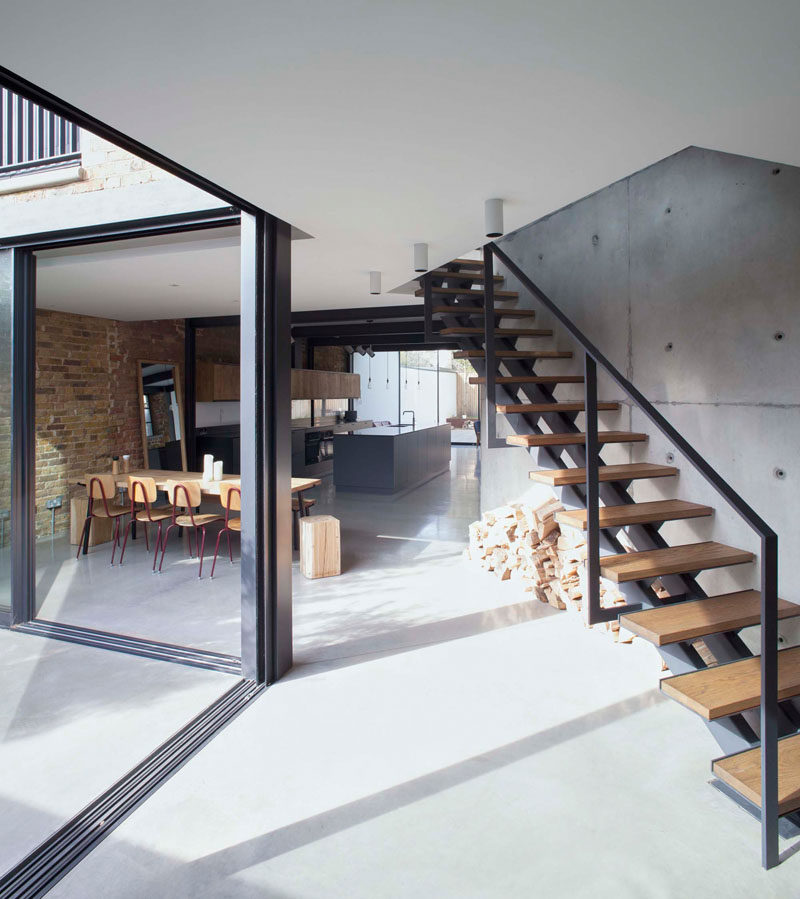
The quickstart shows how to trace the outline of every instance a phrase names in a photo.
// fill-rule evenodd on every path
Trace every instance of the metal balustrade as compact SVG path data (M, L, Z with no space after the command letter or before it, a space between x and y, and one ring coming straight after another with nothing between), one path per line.
M0 176L18 173L47 166L63 165L80 159L80 130L77 125L4 88L0 88Z

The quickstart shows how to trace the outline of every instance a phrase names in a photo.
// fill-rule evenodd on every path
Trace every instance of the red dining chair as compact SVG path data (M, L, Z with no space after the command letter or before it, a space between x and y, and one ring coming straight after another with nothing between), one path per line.
M80 557L81 552L88 540L92 522L96 519L112 519L114 524L111 563L113 566L116 549L119 544L119 519L131 511L125 506L121 506L113 501L116 493L116 481L114 476L109 474L86 474L88 503L86 518L81 532L76 559Z
M202 494L199 482L195 480L175 481L167 481L166 487L167 497L172 507L171 522L162 536L161 559L157 570L161 573L169 535L174 528L192 529L197 543L198 529L202 540L198 545L198 552L200 565L198 577L202 577L203 560L206 532L206 526L210 523L223 520L223 516L215 513L208 513L196 514L194 510L200 506L202 499ZM187 511L181 515L178 511L182 506ZM190 554L192 553L190 531Z
M149 550L148 524L157 524L157 532L152 569L155 571L161 541L163 521L173 518L173 506L156 506L150 505L156 502L158 492L155 480L151 477L137 476L128 476L128 491L130 502L130 519L126 527L120 560L122 566L130 530L135 522L143 525L145 536L146 549ZM144 509L137 509L136 504L143 504Z
M214 559L211 572L211 578L213 578L222 534L226 535L231 565L233 562L230 534L234 532L241 534L241 517L231 517L231 511L241 511L241 486L233 482L223 482L220 487L220 502L225 511L224 524L218 535L215 548Z

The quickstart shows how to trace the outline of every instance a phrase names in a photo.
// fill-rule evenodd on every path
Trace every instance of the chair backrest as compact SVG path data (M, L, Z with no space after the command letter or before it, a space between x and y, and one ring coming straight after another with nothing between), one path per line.
M151 477L139 476L127 476L129 498L133 502L149 504L155 502L157 498L157 489L155 480Z
M166 490L169 501L172 505L179 506L188 506L194 508L200 506L202 499L202 494L199 482L195 480L169 480L166 485Z
M241 484L234 481L228 482L223 481L220 486L220 499L222 507L227 511L241 511Z
M116 479L114 475L108 474L85 474L86 484L87 496L94 499L98 499L113 500L116 492Z

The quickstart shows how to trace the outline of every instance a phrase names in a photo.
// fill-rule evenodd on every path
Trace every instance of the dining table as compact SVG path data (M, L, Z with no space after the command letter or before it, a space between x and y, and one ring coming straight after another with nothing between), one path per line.
M127 490L128 478L145 477L154 479L158 491L164 491L168 482L174 480L188 480L199 481L202 496L220 496L222 482L241 484L241 479L239 475L223 475L222 480L210 481L203 480L203 472L194 472L154 469L136 469L126 472L114 474L116 487L120 490ZM303 501L303 492L319 485L322 481L318 478L291 477L291 493L299 497L299 508L301 516L307 515L306 505ZM86 486L86 475L75 479L71 483L75 486ZM135 521L131 536L136 539ZM86 544L88 549L88 530Z

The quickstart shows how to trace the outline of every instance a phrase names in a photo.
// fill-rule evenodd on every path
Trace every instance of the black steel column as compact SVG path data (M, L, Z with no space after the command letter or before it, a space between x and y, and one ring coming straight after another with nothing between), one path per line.
M290 421L291 414L290 321L291 283L290 226L264 213L249 215L242 213L241 385L242 571L242 666L244 676L272 683L292 666L291 554L291 466Z
M485 394L485 427L483 427L483 443L486 448L497 448L505 446L505 441L498 440L496 430L496 373L494 294L493 258L492 244L486 244L483 249L484 271L484 312Z
M189 471L197 471L196 412L196 326L192 320L187 319L184 323L184 435L187 459L187 466ZM145 468L149 461L145 458Z
M771 533L761 537L761 704L760 714L761 764L762 865L766 868L771 868L779 864L778 817L778 632L777 609L778 571L778 544L777 535Z
M14 248L12 262L12 286L13 308L12 331L12 376L11 380L12 408L11 448L12 452L11 543L11 579L12 601L11 624L19 624L31 620L36 615L35 588L35 264L33 251Z
M586 466L586 547L587 551L586 574L587 578L584 614L587 624L591 625L600 620L599 507L599 458L597 388L597 372L595 360L585 352L585 422L586 442L585 446Z

